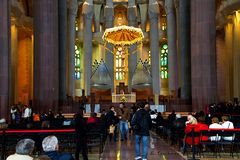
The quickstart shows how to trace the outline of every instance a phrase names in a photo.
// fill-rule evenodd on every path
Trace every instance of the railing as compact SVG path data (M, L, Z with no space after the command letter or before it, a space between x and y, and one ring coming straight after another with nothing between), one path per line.
M136 94L137 93L133 92L130 94L118 94L112 93L112 103L116 103L125 102L135 103L136 101Z

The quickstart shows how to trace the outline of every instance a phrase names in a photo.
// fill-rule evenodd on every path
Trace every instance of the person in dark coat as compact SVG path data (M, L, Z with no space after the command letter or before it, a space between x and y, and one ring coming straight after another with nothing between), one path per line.
M88 160L87 141L87 132L88 130L87 123L83 116L83 109L81 109L79 113L75 115L75 122L76 138L76 144L75 159L78 160L79 160L79 156L81 150L82 153L82 156L84 160Z
M152 125L152 123L151 118L149 114L144 108L144 104L139 104L140 108L134 115L132 119L131 123L133 127L133 130L135 134L135 159L138 160L138 159L147 160L148 151L149 143L149 137L150 135L149 130L151 129ZM140 146L142 140L142 146L143 150L142 157L140 155Z
M50 160L74 160L74 159L70 153L62 153L58 152L59 145L58 144L58 140L56 136L48 136L44 138L42 142L42 147L45 155L46 155L50 158L52 159Z

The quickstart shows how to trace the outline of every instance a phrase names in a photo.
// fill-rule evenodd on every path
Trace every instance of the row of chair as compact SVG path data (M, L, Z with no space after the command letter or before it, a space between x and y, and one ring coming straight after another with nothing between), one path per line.
M201 153L204 157L204 153L207 151L204 149L209 149L209 152L213 153L213 156L217 157L222 155L224 154L220 154L220 153L228 151L230 154L230 156L234 157L234 153L238 153L240 144L240 129L211 129L207 130L202 130L199 132L195 132L193 131L186 136L191 136L194 142L194 139L199 138L199 143L194 146L190 146L193 147L195 147L195 150L191 150L192 152L198 153L199 153L201 157ZM205 136L209 137L209 139L207 141L203 141L200 137ZM226 141L226 137L230 137L232 138L228 138ZM212 137L214 137L215 138L210 138ZM239 155L237 154L236 154L237 156Z

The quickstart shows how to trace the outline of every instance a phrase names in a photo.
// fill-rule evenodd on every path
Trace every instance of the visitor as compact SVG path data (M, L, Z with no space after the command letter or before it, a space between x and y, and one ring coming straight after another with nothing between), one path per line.
M138 104L140 105L140 109L135 113L132 119L131 123L133 127L133 130L135 134L135 160L141 160L139 159L146 160L147 160L149 144L149 139L150 135L149 130L151 129L152 125L152 123L150 115L144 108L144 104ZM142 150L143 148L142 155L141 157L140 150L140 144L142 144Z
M6 160L31 160L34 158L31 155L34 149L35 142L31 139L23 139L19 141L16 146L15 154L13 154L9 156L8 156Z
M74 159L71 154L67 153L60 153L58 152L59 148L58 140L56 136L47 136L49 137L45 137L42 142L42 147L45 155L46 155L52 159L50 160L74 160Z

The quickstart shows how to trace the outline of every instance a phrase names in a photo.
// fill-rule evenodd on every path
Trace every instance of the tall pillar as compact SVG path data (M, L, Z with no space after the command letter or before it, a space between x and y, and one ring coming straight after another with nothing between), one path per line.
M134 72L135 69L137 64L137 53L134 51L138 48L137 47L136 45L133 45L129 47L128 65L128 90L130 93L132 89L131 82L132 84L132 79ZM136 16L137 11L135 3L135 0L129 0L128 3L128 25L131 26L136 27L137 25L137 14ZM133 53L134 52L136 53Z
M232 21L233 21L233 76L234 74L233 81L233 94L234 98L238 98L239 101L240 99L240 72L239 74L240 68L240 21L239 19L240 15L239 11L237 12L235 12L235 14Z
M107 0L106 3L106 5L104 11L104 16L106 17L105 22L105 26L106 28L110 28L114 26L114 13L113 4L112 0ZM106 53L105 57L105 61L109 71L110 75L112 79L111 90L111 92L114 92L114 77L115 79L114 72L114 55L110 52L107 50L104 52ZM108 43L106 47L109 48L107 49L113 50L113 45L109 44Z
M90 96L91 75L92 73L92 28L93 10L93 0L86 0L83 5L83 13L82 11L84 18L84 32L83 36L84 40L83 45L84 54L85 54L84 58L85 68L84 67L85 74L84 78L85 84L85 92L87 96Z
M1 0L0 3L0 46L1 50L0 55L0 89L0 117L8 118L9 94L9 69L10 49L10 1L8 0Z
M215 6L215 0L191 0L191 65L192 71L191 69L192 85L192 107L193 111L199 111L204 109L206 105L216 102L216 96L217 96L216 92L217 88L216 73L216 55L215 46L216 48L215 39L216 35L215 14L216 9Z
M74 97L75 97L75 31L75 19L77 14L78 6L77 0L70 0L69 2L68 19L68 95Z
M150 42L151 60L151 64L152 80L152 84L153 94L155 95L155 99L159 96L160 92L160 69L159 62L160 58L159 51L159 36L155 36L158 35L159 35L158 28L158 24L159 8L158 3L154 0L149 0L149 6L148 11L150 23ZM158 103L158 102L156 99L155 102L156 106Z
M233 99L234 96L233 95L234 86L233 85L233 25L232 23L228 23L225 27L225 37L224 37L226 49L225 52L226 50L225 54L227 55L226 57L227 65L225 65L226 71L226 77L225 75L226 81L226 91L228 100Z
M101 10L102 4L94 4L94 31L95 33L100 32L100 22Z
M63 105L64 100L66 99L67 89L66 71L67 61L67 38L66 40L67 34L67 0L59 0L58 3L58 11L59 17L58 15L59 37L59 100L60 106Z
M34 110L41 111L46 111L50 108L56 111L58 106L59 86L59 82L58 57L59 59L58 52L58 9L58 0L42 0L40 1L33 1L33 15L34 45Z
M191 57L190 50L191 50L190 41L190 0L181 0L179 4L179 47L181 55L180 59L181 61L180 71L181 75L181 80L180 84L181 88L181 98L187 100L191 99Z
M178 88L178 70L177 51L177 44L176 33L177 35L176 28L176 19L174 9L174 4L173 0L166 0L165 3L166 12L167 18L167 30L168 48L168 65L169 69L168 73L169 89L169 93L172 94L172 92L176 92Z
M18 99L18 46L19 48L18 43L18 28L15 24L16 19L12 19L11 22L11 55L10 60L11 58L10 67L11 65L10 78L11 84L9 90L9 99L10 105L13 104L15 104L19 102Z
M141 23L141 28L143 32L146 32L146 28L147 16L147 5L149 4L139 4L140 11Z

